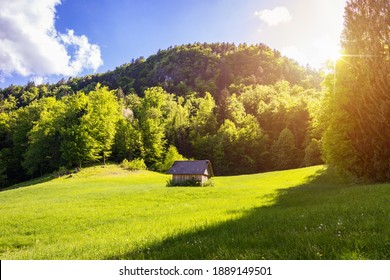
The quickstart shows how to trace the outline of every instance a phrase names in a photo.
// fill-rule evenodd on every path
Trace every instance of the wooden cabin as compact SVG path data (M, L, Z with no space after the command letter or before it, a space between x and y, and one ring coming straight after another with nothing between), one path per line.
M202 186L210 177L214 176L211 164L209 160L188 160L184 161L175 161L172 166L168 172L168 174L172 174L172 183L177 184L184 183L193 180L199 182Z

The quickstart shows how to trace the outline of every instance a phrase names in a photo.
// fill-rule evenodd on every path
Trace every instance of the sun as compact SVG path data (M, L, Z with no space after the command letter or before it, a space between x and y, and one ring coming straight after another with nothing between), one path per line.
M339 61L337 60L341 59L342 55L341 49L337 47L338 48L334 48L330 50L329 49L328 57L334 62Z

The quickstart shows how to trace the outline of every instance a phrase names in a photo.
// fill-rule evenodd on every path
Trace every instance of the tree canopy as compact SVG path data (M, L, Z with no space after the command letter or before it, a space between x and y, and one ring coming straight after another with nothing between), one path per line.
M342 39L343 54L341 58L335 65L334 73L330 74L325 82L328 88L326 98L323 104L325 109L323 114L322 123L324 127L324 148L327 162L337 168L344 173L350 174L364 180L381 181L390 181L390 144L389 140L390 130L390 66L389 43L390 39L389 4L387 0L376 1L372 0L349 0L345 9L345 21Z

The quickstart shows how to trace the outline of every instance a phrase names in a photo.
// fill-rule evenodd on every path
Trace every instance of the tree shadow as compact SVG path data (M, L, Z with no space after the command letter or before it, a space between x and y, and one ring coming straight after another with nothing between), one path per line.
M19 183L0 189L0 192L12 190L16 189L21 188L32 186L39 184L40 184L51 181L52 180L56 178L51 175L49 174L50 175L45 175L41 177L36 178L31 180Z
M349 194L355 192L359 185L352 185L342 181L333 172L323 171L311 177L306 184L287 189L280 189L275 199L275 203L269 206L254 208L241 218L210 226L195 229L191 232L186 232L168 238L160 242L119 255L108 255L106 259L164 259L169 260L178 259L217 260L236 259L363 259L389 259L390 243L387 237L387 243L382 240L388 230L389 226L378 231L375 225L360 232L358 224L365 222L363 216L357 215L355 207L363 201L359 201L346 205L343 201L347 199ZM383 212L381 218L385 224L389 218ZM375 234L378 238L371 238Z
M72 178L73 175L78 173L81 169L81 168L76 167L75 169L69 170L64 173L58 174L59 171L55 171L52 173L48 173L44 175L27 181L23 181L4 188L0 188L0 192L5 191L32 186L40 184L51 181L58 178L62 177L66 179ZM91 164L86 167L94 166Z

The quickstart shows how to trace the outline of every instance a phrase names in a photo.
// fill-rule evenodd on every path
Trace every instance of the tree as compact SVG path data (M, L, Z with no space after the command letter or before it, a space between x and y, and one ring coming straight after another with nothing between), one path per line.
M113 155L116 160L120 163L123 159L132 160L138 158L142 158L144 154L144 149L142 139L142 135L139 118L142 114L142 98L135 94L131 93L132 94L127 95L121 103L122 109L122 115L119 119L117 123L116 133L113 148Z
M16 181L21 181L28 178L26 176L25 170L22 165L24 158L26 152L28 148L29 138L29 133L34 126L34 124L40 119L40 115L43 110L43 108L40 102L34 101L26 107L22 107L15 111L10 114L11 119L10 122L10 136L12 140L11 149L12 153L8 153L8 163L7 167L8 171L8 179Z
M207 159L213 156L214 151L215 135L217 128L217 123L216 118L214 112L216 107L215 102L213 98L210 93L206 93L204 98L198 98L198 108L196 111L195 115L191 117L190 122L190 137L194 155L199 159Z
M6 186L8 182L7 167L7 158L8 154L5 152L10 150L3 149L1 150L0 151L0 188Z
M142 152L143 152L142 156L144 159L147 166L157 169L157 165L161 162L164 156L164 146L166 142L165 135L165 131L164 114L166 117L166 113L164 110L168 97L168 93L160 87L148 88L144 93L146 95L142 100L138 112L139 124L143 145Z
M321 149L321 144L319 140L313 139L312 139L305 149L305 153L304 162L303 162L305 166L309 166L323 164Z
M139 129L139 123L138 119L130 118L129 119L124 113L119 119L116 126L116 131L115 138L112 150L113 150L113 155L112 155L117 162L121 162L125 159L130 160L137 158L141 158L143 146L141 133ZM131 109L126 108L128 109L124 109L124 112Z
M184 97L178 97L177 101L173 100L168 100L166 104L165 109L167 111L164 123L165 123L165 131L167 143L174 146L182 153L190 154L189 130L190 126L190 108L189 103L184 103Z
M22 163L23 167L27 170L27 174L31 175L38 174L42 176L44 172L49 172L53 171L59 167L61 159L60 148L61 139L60 138L60 128L62 125L62 117L64 110L64 106L63 102L55 100L57 99L50 97L48 98L40 99L38 103L40 107L42 107L39 118L28 134L28 147L24 155L24 160Z
M275 170L280 170L289 169L297 167L297 150L295 146L295 141L293 133L287 128L284 128L281 132L276 142L273 144L271 152L272 152L272 162Z
M185 160L186 158L179 153L176 147L171 145L171 146L168 147L164 160L160 166L159 164L158 171L163 172L167 172L176 160Z
M10 118L9 114L2 112L0 112L0 149L1 149L7 146L9 141L10 125Z
M376 181L385 181L390 180L390 147L388 137L390 133L390 64L389 45L390 35L389 22L390 6L387 0L349 0L345 10L345 23L341 41L344 55L336 64L335 73L327 79L328 94L325 102L327 106L324 114L331 116L326 118L326 127L323 139L326 161L344 173L349 173L361 179Z
M62 157L68 166L72 166L76 164L81 168L82 163L96 160L96 154L97 144L95 139L91 137L88 128L82 120L87 111L88 97L82 92L64 98L65 107L63 127L60 129L62 138L61 147Z
M265 165L268 161L269 154L267 150L268 135L264 131L260 126L258 122L254 116L250 114L247 114L244 119L240 127L239 131L239 136L238 141L237 150L240 156L240 161L242 164L242 168L237 170L237 173L251 173L258 172L271 169Z
M114 140L116 129L116 124L120 115L118 102L115 95L115 91L109 91L107 87L102 87L98 84L93 91L90 92L88 96L89 101L86 108L87 112L82 119L82 125L85 125L91 137L95 140L96 148L94 157L97 159L103 158L103 162L105 165L107 157L111 154L111 147Z
M216 174L224 174L234 173L235 166L239 166L238 157L237 151L238 133L237 128L234 122L228 119L226 119L217 132L217 145L213 145L213 163ZM206 145L208 143L203 143Z
M266 145L267 139L260 127L257 121L252 115L240 115L240 123L236 125L233 121L226 119L217 132L216 137L218 141L216 145L213 146L214 150L214 165L219 174L239 174L259 172L265 169L264 163L267 158Z
M8 157L11 153L11 143L9 135L10 133L10 126L9 124L10 120L9 115L3 112L0 112L0 187L2 187L6 185L8 181Z
M245 109L243 103L237 98L236 94L234 94L226 99L226 118L229 119L235 123L235 124L240 125L243 123L246 115Z
M217 123L216 118L214 113L216 106L214 99L210 93L206 92L204 98L199 98L199 106L196 112L196 114L192 119L191 124L192 122L192 130L193 134L202 135L202 136L215 133L217 127Z

